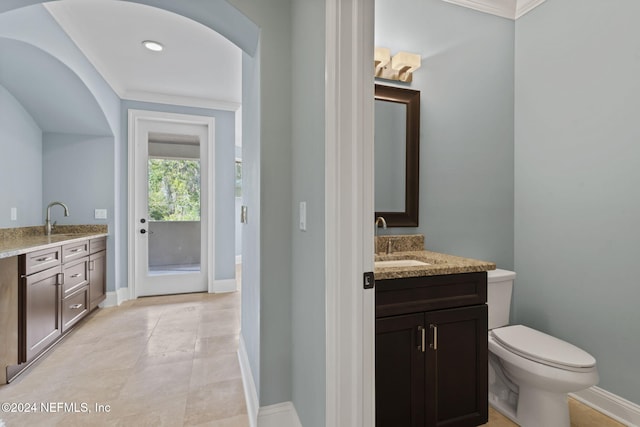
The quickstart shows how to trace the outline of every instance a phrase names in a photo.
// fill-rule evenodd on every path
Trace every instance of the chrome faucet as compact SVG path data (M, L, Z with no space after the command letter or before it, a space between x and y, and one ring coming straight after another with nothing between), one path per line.
M56 202L51 202L47 207L46 213L45 228L45 233L47 236L51 235L52 230L55 225L55 221L53 225L52 226L50 219L50 213L51 207L55 205L59 205L64 208L64 216L69 216L69 212L68 208L65 204L61 202L55 201Z
M388 228L387 227L387 224L385 219L381 216L380 216L376 218L375 223L376 233L375 233L377 238L377 231L380 226L381 223L384 229Z
M375 219L375 236L374 249L376 254L378 251L377 247L378 243L378 228L380 227L380 223L385 230L387 228L387 224L385 219L381 216L380 216Z

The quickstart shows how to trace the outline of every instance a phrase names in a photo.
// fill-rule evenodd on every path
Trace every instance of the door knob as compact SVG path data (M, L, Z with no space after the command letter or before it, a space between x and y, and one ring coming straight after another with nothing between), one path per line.
M140 232L142 234L144 234L148 231L145 229L141 229Z

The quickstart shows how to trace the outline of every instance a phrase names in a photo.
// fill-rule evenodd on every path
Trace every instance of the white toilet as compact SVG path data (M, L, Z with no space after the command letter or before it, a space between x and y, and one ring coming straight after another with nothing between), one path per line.
M567 394L585 389L598 383L599 377L595 359L585 351L566 342L522 325L508 326L513 282L516 276L514 272L497 269L488 272L488 318L489 332L488 336L489 358L489 402L496 409L523 427L570 427Z

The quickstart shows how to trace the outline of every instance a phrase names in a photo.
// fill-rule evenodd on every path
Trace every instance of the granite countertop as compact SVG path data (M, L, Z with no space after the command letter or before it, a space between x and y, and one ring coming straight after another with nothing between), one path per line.
M375 246L376 250L375 261L419 261L429 265L388 266L374 265L374 275L376 280L380 280L464 273L488 271L497 268L495 263L424 250L424 235L396 235L394 236L382 236L376 237ZM392 253L386 255L387 249Z
M424 265L389 267L382 267L376 266L374 269L375 280L379 280L440 275L463 273L478 272L493 270L496 268L496 264L492 262L488 262L474 259L455 256L426 250L412 251L396 252L386 255L376 255L375 261L410 260L420 261L429 264Z
M8 229L0 229L0 259L19 255L38 250L93 238L108 236L107 225L82 225L78 226L64 225L59 225L51 236L45 236L43 226Z

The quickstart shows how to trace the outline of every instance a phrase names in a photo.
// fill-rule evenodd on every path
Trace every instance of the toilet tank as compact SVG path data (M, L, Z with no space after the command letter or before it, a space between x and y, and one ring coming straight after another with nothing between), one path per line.
M487 272L487 294L488 316L488 329L492 329L508 325L509 321L510 309L513 286L513 282L517 273L508 270L496 269Z

